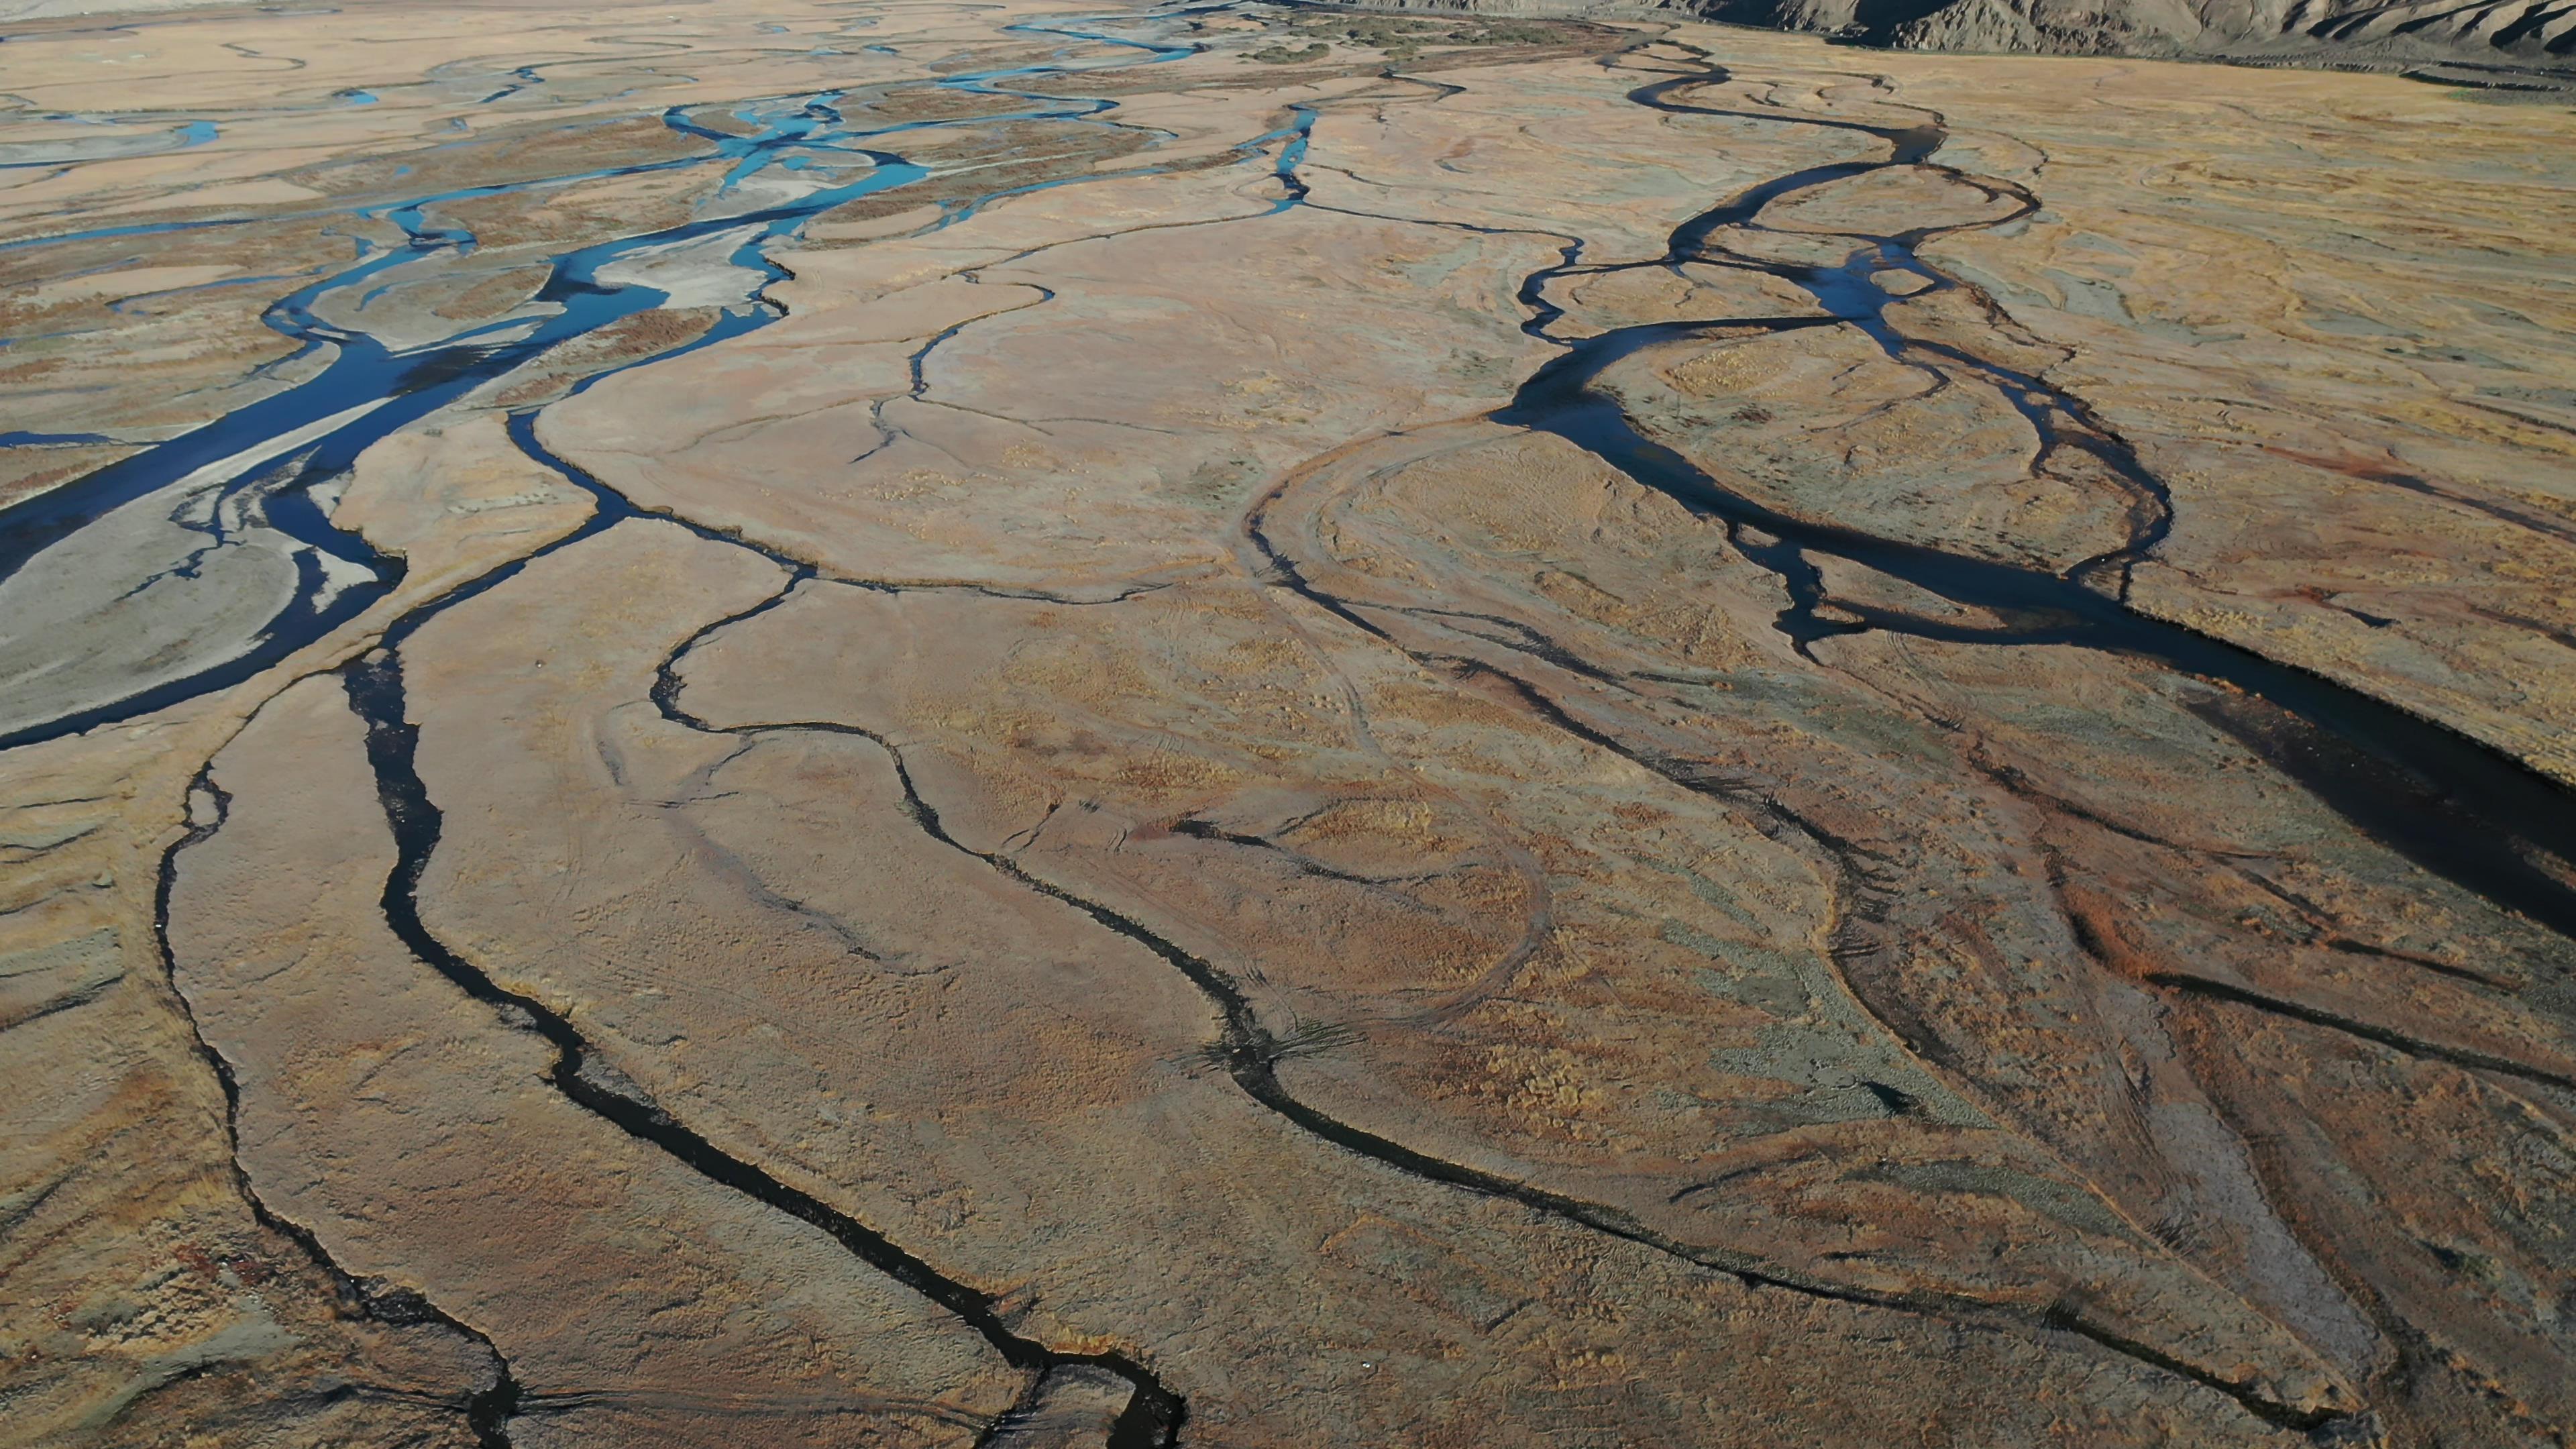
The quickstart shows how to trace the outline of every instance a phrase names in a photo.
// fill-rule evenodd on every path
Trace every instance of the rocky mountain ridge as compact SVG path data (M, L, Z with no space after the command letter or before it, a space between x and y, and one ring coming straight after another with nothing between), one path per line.
M1703 20L1823 34L1860 44L1917 50L2232 60L2253 63L2314 63L2405 71L2425 78L2511 90L2561 91L2576 83L2576 0L2119 0L1662 0L1658 3L1586 0L1376 0L1369 9L1447 10L1534 17L1682 12Z

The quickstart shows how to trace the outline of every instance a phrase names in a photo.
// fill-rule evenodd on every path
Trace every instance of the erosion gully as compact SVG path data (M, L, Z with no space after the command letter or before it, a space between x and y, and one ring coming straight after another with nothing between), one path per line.
M1675 97L1730 78L1696 49L1700 71L1636 87L1629 99L1659 111L1827 126L1876 136L1890 147L1885 160L1829 164L1766 181L1675 228L1663 257L1628 266L1671 269L1695 262L1768 273L1802 288L1830 315L1701 319L1620 328L1578 341L1531 377L1496 419L1561 436L1697 513L1722 520L1736 549L1779 577L1791 600L1776 624L1801 650L1820 638L1869 630L1972 645L2069 645L2123 656L2235 689L2274 707L2270 721L2216 707L2202 712L2357 828L2437 876L2576 938L2576 811L2565 788L2486 746L2335 682L2128 608L2130 573L2170 532L2171 492L2082 400L2040 379L1950 345L1909 340L1885 315L1893 296L1872 278L1882 272L1912 273L1935 291L1967 291L1984 314L2003 322L1999 306L1920 257L1923 243L1949 233L2002 226L2034 212L2038 199L2020 186L1938 164L1948 131L1937 115L1903 128L1696 106ZM2034 471L2062 451L2086 453L2129 492L2127 539L2060 574L1967 556L1783 512L1741 496L1639 427L1599 386L1603 373L1643 349L1701 336L1818 326L1855 326L1899 362L1991 387L2021 412L2040 440ZM1993 220L1852 238L1854 249L1839 266L1805 266L1750 258L1712 241L1723 228L1761 229L1760 211L1786 196L1881 169L1921 166L2014 206ZM1826 598L1815 556L1855 563L2002 622L1990 628L1953 624L1878 606L1832 601L1845 620L1820 617ZM1563 265L1544 277L1625 269Z
M49 739L147 713L253 677L362 613L402 580L404 561L331 524L319 496L368 446L572 341L670 301L629 267L687 243L721 244L741 278L740 298L699 338L585 377L580 385L746 334L784 315L762 289L788 274L768 253L814 218L857 199L922 182L931 172L882 146L906 132L1016 122L1094 123L1116 100L1046 94L1023 85L1113 63L1056 61L929 79L945 90L1028 101L1026 109L959 119L855 126L839 110L845 91L669 110L660 118L670 130L707 142L704 154L497 185L444 190L350 211L351 221L391 226L403 239L391 245L359 237L356 261L272 302L262 320L299 346L260 371L274 377L326 356L315 376L0 513L0 586L41 551L124 506L160 510L199 540L179 559L136 559L134 591L195 574L205 554L254 531L290 539L301 574L292 599L246 649L221 649L182 677L0 735L0 748ZM454 204L625 176L721 167L716 193L691 221L562 252L521 314L476 326L433 344L402 346L328 315L337 303L354 315L434 258L472 253L478 238L451 218ZM1093 22L1027 22L1005 30L1113 49L1116 65L1177 60L1196 48L1113 34ZM216 220L72 232L0 244L9 251L92 239L222 227ZM792 199L751 205L743 188L754 179L808 183ZM1023 186L950 205L940 224L952 223ZM707 110L724 110L745 132L716 125ZM19 443L70 441L24 434Z
M1803 654L1815 640L1864 629L1999 646L2050 644L2102 650L2233 687L2272 704L2280 719L2262 727L2211 715L2357 827L2441 876L2567 934L2576 934L2576 896L2549 863L2576 860L2576 818L2562 789L2484 747L2346 688L2126 608L2130 569L2163 539L2173 516L2166 488L2084 403L2038 378L1948 345L1908 340L1888 318L1874 272L1905 270L1937 289L1967 288L1918 255L1946 226L1861 238L1840 266L1792 266L1729 253L1717 238L1786 196L1885 167L1925 166L2016 205L1996 226L2037 206L2027 190L1939 165L1947 132L1937 115L1910 126L1699 107L1680 97L1729 77L1706 53L1685 48L1691 68L1630 91L1636 104L1674 114L1713 114L1865 132L1888 145L1887 158L1822 166L1763 182L1678 226L1652 268L1698 263L1761 269L1806 289L1827 317L1717 318L1634 326L1575 341L1553 336L1549 281L1614 267L1583 265L1579 238L1521 288L1527 330L1566 349L1524 383L1497 420L1565 437L1638 481L1723 524L1734 546L1780 578L1789 599L1776 624ZM0 516L0 579L52 542L122 506L174 504L173 490L257 491L260 523L367 572L372 582L333 589L314 581L248 654L211 663L187 679L0 740L0 748L128 717L246 679L354 617L401 579L401 562L332 527L310 490L346 470L364 447L574 338L666 300L649 285L601 279L619 260L676 243L733 235L732 261L760 283L704 337L581 382L750 331L781 315L758 287L785 274L766 250L833 206L921 179L923 168L866 143L913 127L1031 119L1087 123L1117 103L1032 90L1092 67L1058 58L1041 64L946 78L940 84L1030 100L1026 113L862 130L845 123L830 94L744 106L745 136L672 112L665 122L708 141L716 155L423 197L366 211L406 237L275 303L270 325L331 360L311 379ZM2087 453L2128 495L2126 541L2059 574L1968 557L1783 513L1740 496L1640 429L1599 386L1606 370L1644 348L1711 333L1814 326L1857 327L1895 358L1994 387L2032 422L2042 450ZM500 986L426 928L415 896L443 824L414 763L418 728L406 720L400 647L429 619L639 511L538 441L530 409L508 419L517 446L595 497L595 514L575 533L406 612L344 677L399 853L381 900L387 923L424 962L554 1046L549 1082L573 1102L729 1188L820 1228L863 1261L956 1315L1032 1379L1019 1408L1033 1407L1055 1369L1088 1365L1133 1385L1112 1449L1172 1444L1186 1404L1131 1354L1065 1354L1013 1332L989 1295L968 1287L831 1205L723 1151L661 1109L605 1060L562 1010ZM404 351L318 314L324 299L377 280L428 253L471 248L472 236L429 215L440 203L586 178L724 161L724 191L794 155L859 171L800 197L564 253L537 298L555 310ZM1439 1159L1328 1115L1287 1091L1275 1068L1297 1045L1272 1036L1231 978L1129 916L1035 876L1006 855L973 851L947 833L893 743L843 723L812 721L728 727L733 734L815 729L871 738L890 755L919 829L1155 953L1208 997L1222 1023L1209 1055L1246 1094L1308 1133L1415 1177L1495 1197L1771 1288L1974 1321L1961 1305L1882 1296L1781 1274L1743 1256L1664 1239L1617 1210ZM1836 601L1832 619L1815 557L1855 562L2002 621L1980 629ZM2328 1432L2335 1416L2306 1414L2204 1369L2063 1315L2048 1323L2221 1391L2269 1422ZM1270 214L1310 203L1298 173L1316 112L1299 105L1286 125L1237 148L1274 159L1284 194ZM482 1444L506 1447L512 1417L541 1409L501 1363L494 1383L461 1405ZM1010 27L1171 60L1196 46L1108 32L1098 21ZM1859 890L1871 871L1866 848L1828 836L1771 801L1749 800L1832 855ZM714 622L664 660L652 698L668 720L714 732L681 705L677 663L697 641L749 614ZM380 1314L447 1321L489 1349L490 1340L414 1295L357 1285ZM1528 682L1504 676L1538 714L1601 745L1645 757L1582 723ZM1274 553L1277 580L1381 639L1360 608L1315 589ZM221 795L199 777L214 810L164 858L162 911L179 854L221 827ZM313 1233L270 1213L243 1179L252 1207L348 1284ZM1729 792L1674 761L1645 759L1692 788ZM772 608L816 570L762 549L790 573ZM673 519L732 547L756 545ZM229 1094L232 1070L207 1050Z
M331 526L311 492L347 471L364 447L574 338L668 299L650 285L601 279L618 260L710 236L735 236L731 260L766 283L788 275L765 248L847 201L926 178L926 167L854 143L905 130L1023 120L1089 121L1118 102L1025 89L1109 66L1179 60L1198 46L1110 33L1102 20L1006 26L1069 43L1049 62L943 77L945 88L1030 100L1026 111L854 131L826 96L747 104L733 113L758 128L747 136L711 129L675 110L665 124L710 141L716 154L505 186L449 191L362 213L399 225L410 245L380 251L271 305L266 320L311 352L329 344L335 356L319 376L0 517L0 575L120 505L178 506L205 489L260 489L258 519L315 549L369 568L373 584L327 591L319 569L257 649L168 685L0 741L0 749L123 719L246 679L354 617L401 579L402 562ZM525 453L591 493L593 514L566 536L411 609L388 625L378 649L343 672L398 853L380 901L388 925L413 953L460 988L545 1038L557 1053L546 1080L569 1100L722 1185L819 1228L861 1261L919 1293L979 1333L1005 1362L1031 1376L1020 1401L984 1431L995 1441L1038 1405L1054 1372L1074 1366L1102 1370L1130 1384L1130 1399L1110 1430L1109 1449L1143 1449L1173 1443L1187 1406L1146 1367L1127 1354L1062 1352L1012 1330L991 1295L956 1281L841 1210L723 1151L663 1111L601 1056L562 1012L503 987L442 943L420 918L416 887L438 843L443 820L413 765L418 731L405 717L400 647L430 619L515 577L529 564L639 515L639 510L537 441L535 408L510 414L507 433ZM863 174L782 204L723 214L562 254L536 299L558 309L533 323L498 322L430 347L404 351L318 316L318 304L437 250L472 248L472 234L429 216L439 204L577 180L730 161L719 196L765 169L834 150L866 162ZM389 1321L440 1320L494 1355L494 1381L460 1403L469 1427L486 1449L507 1449L512 1418L547 1411L485 1334L439 1310L422 1295L356 1279L332 1260L315 1232L270 1210L239 1167L234 1172L258 1219L294 1239L357 1302ZM575 388L763 326L784 312L755 289L705 336L582 379ZM168 899L182 853L221 828L225 799L204 771L193 793L213 806L163 857L157 923L166 968ZM196 1043L227 1091L229 1133L239 1111L235 1072L200 1034ZM1245 155L1302 140L1303 125L1244 142ZM944 226L1025 185L952 205L936 225ZM1069 52L1110 46L1109 60L1069 61ZM707 539L750 548L743 541L675 519Z
M2434 874L2568 937L2576 937L2576 815L2565 787L2476 742L2337 683L2131 610L2130 573L2170 532L2170 490L2086 403L2040 378L1949 344L1910 340L1885 314L1894 296L1873 279L1878 272L1910 272L1930 291L1962 291L2000 329L2011 322L1991 299L1923 259L1918 248L1938 235L2010 224L2038 207L2026 188L1938 164L1948 130L1938 114L1906 126L1693 105L1677 97L1731 78L1703 49L1664 41L1691 69L1633 89L1628 99L1654 110L1863 132L1888 145L1884 159L1825 164L1761 182L1674 228L1660 258L1586 266L1579 241L1523 285L1524 330L1567 349L1529 378L1493 420L1560 436L1696 514L1720 520L1734 549L1778 578L1788 601L1774 625L1811 663L1817 639L1870 631L1987 646L2061 645L2110 653L2227 687L2271 706L2265 715L2214 705L2195 708L2359 830ZM2061 451L2085 453L2128 495L2124 542L2058 574L1935 549L1768 507L1736 493L1639 426L1601 385L1607 371L1643 350L1689 339L1851 326L1908 366L1990 387L2024 416L2039 440L2034 472ZM2013 206L1993 219L1850 238L1852 249L1836 266L1779 263L1727 249L1718 236L1729 228L1759 231L1764 208L1800 192L1896 167L1923 167ZM1830 950L1847 975L1882 947L1871 939L1888 863L1882 852L1827 830L1770 794L1591 727L1534 683L1480 660L1417 651L1419 662L1497 680L1539 718L1693 789L1743 806L1774 835L1800 838L1830 862L1841 910ZM1827 315L1687 319L1626 327L1575 340L1556 337L1547 284L1564 277L1693 264L1762 271L1803 289ZM1560 1197L1354 1140L1355 1129L1280 1106L1319 1134L1424 1175L1497 1194L1687 1257L1613 1210ZM2263 1420L2333 1438L2349 1427L2343 1414L2305 1412L2062 1312L2047 1322L2227 1393ZM1977 628L1828 597L1816 557L1859 563L1999 621ZM2157 985L2227 998L2456 1064L2576 1086L2521 1064L2417 1041L2387 1029L2196 979L2159 977ZM1319 589L1268 542L1259 509L1246 528L1277 583L1383 641L1396 642L1356 604ZM1474 635L1601 683L1621 684L1512 620L1504 636ZM1937 1313L1944 1309L1827 1289L1821 1293ZM1751 1281L1818 1293L1818 1286L1734 1272ZM1245 1088L1267 1101L1274 1078Z

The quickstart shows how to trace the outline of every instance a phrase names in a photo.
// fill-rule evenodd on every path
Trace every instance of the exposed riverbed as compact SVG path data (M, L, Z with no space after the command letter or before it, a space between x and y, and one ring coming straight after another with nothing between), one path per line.
M1882 75L1795 40L1204 7L1115 13L925 7L577 20L498 58L463 23L424 18L409 76L330 25L167 17L131 34L292 79L273 97L189 98L204 132L119 117L114 142L27 141L31 186L93 201L19 216L0 254L52 290L13 343L61 377L0 446L48 467L0 520L0 764L19 771L0 954L35 993L7 1039L39 1061L102 1061L105 1011L206 1105L48 1109L176 1145L235 1224L196 1217L150 1361L92 1334L44 1400L60 1424L224 1423L193 1383L237 1386L325 1438L514 1443L1531 1443L1924 1438L2279 1444L2520 1435L2562 1409L2565 1174L2520 1151L2576 1123L2576 824L2551 734L2570 695L2547 578L2576 527L2549 478L2568 357L2530 307L2431 335L2415 293L2353 290L2398 245L2453 294L2550 297L2513 137L2393 82L1945 59ZM2271 132L2358 154L2399 114L2461 159L2451 238L2406 210L2353 259L2304 223L2297 165L2246 160ZM99 1246L44 1260L83 1325L159 1249ZM60 129L105 31L61 23L34 103ZM190 326L151 409L82 368ZM2161 260L2225 254L2262 281L2228 316ZM352 139L273 174L245 147L326 114ZM2140 208L2147 166L2190 177L2173 209Z

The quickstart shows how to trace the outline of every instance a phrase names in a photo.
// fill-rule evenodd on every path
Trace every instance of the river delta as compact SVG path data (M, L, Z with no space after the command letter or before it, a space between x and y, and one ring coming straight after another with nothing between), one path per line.
M355 4L17 18L0 47L0 971L0 1444L189 1445L2567 1446L2576 1423L2576 113L2401 77L2087 59L1886 54L1669 17L1548 21L1222 4Z

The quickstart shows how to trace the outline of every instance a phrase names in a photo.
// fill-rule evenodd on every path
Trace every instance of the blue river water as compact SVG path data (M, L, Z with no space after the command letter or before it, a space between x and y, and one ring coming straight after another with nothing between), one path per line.
M213 121L195 120L164 130L157 136L132 134L107 143L104 148L84 151L75 141L58 152L49 152L43 143L31 143L35 154L25 159L0 159L0 170L56 169L94 161L163 153L203 146L220 138L220 127ZM57 114L37 119L111 127L129 127L139 124L134 118ZM0 158L9 154L0 149Z
M842 113L840 91L666 111L664 125L707 144L703 154L490 186L450 189L338 213L395 228L399 242L360 241L352 263L274 300L264 322L300 346L263 370L275 377L325 359L310 377L0 514L0 588L31 559L121 506L187 509L194 542L187 558L134 560L133 593L193 569L198 559L250 529L284 534L297 544L301 586L256 640L122 698L0 734L0 748L132 717L251 676L359 614L401 579L403 563L331 524L318 487L344 474L367 447L571 341L671 301L667 293L638 279L637 261L667 248L717 237L735 237L729 262L752 276L746 297L700 336L650 357L603 365L577 386L756 330L784 315L763 289L788 274L770 255L814 218L861 198L918 184L932 173L889 147L906 131L1027 121L1099 124L1116 100L1051 94L1045 85L1081 71L1179 59L1200 47L1159 35L1178 17L1169 12L1124 35L1103 20L1031 21L1008 30L1063 40L1064 48L1039 63L923 79L949 89L1028 102L1004 114L857 126ZM478 241L447 209L459 202L632 174L723 167L697 218L558 253L530 308L429 344L394 346L347 318L429 259L472 252ZM1314 114L1300 107L1293 126L1242 143L1247 158L1280 147L1276 168L1295 200L1303 193L1292 172ZM6 249L237 224L220 221L115 227L9 244ZM948 225L1003 196L1089 178L1069 178L951 202L936 225ZM88 436L20 433L0 437L0 446L72 443ZM777 172L795 185L755 184Z

